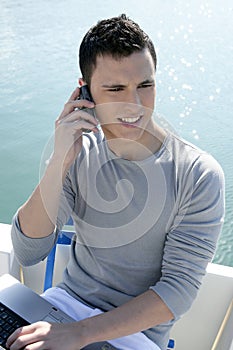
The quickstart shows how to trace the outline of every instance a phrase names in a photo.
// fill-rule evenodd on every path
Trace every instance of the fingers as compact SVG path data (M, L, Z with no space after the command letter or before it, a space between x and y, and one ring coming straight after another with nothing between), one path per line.
M39 341L33 344L28 345L24 347L24 350L43 350L45 349L44 345L44 341Z
M12 333L8 339L6 344L7 348L14 350L15 349L20 349L25 345L27 344L28 337L30 337L31 328L30 326L27 326L19 328L14 332Z
M79 96L80 92L80 88L78 86L72 93L68 101L72 101L76 100Z
M27 330L27 327L21 327L19 328L12 333L7 340L6 344L7 348L10 348L12 344L16 341L17 338L23 334L26 334Z
M97 124L98 126L98 121L91 115L88 113L84 111L75 111L66 116L62 117L59 117L56 121L56 128L60 126L65 126L69 127L69 126L75 130L90 129L94 131L95 132L96 127L98 132Z
M78 120L80 121L75 121L72 123L73 135L77 134L76 133L76 131L81 130L83 131L88 130L92 130L93 132L97 132L99 131L97 127L91 123L87 122L83 120Z
M77 100L69 100L65 105L63 111L64 114L68 114L75 110L77 108L81 109L84 108L92 108L94 107L94 103L90 101L86 100L79 100L75 99Z
M78 87L71 95L63 110L61 114L57 119L55 123L55 137L53 157L58 159L59 161L62 160L63 164L66 164L66 168L71 165L77 156L81 149L82 145L82 133L89 130L95 133L99 132L98 126L98 122L93 115L92 115L85 109L79 109L85 107L93 108L95 103L85 100L76 100L80 93L80 89Z
M84 120L93 124L94 125L98 125L98 122L93 115L92 115L85 110L76 110L64 116L60 116L56 121L57 124L64 123L62 122L67 123L72 122L80 120Z
M57 119L56 121L56 125L60 123L62 119L63 120L67 122L71 122L77 119L83 119L90 122L95 125L97 125L96 121L95 123L95 118L88 113L83 111L80 114L80 111L84 108L92 108L95 106L94 103L87 100L78 100L77 97L78 99L80 93L80 89L76 88L71 95L68 101L64 106L64 108L61 114Z
M28 350L31 349L40 349L40 339L41 335L45 335L50 329L51 328L51 324L43 322L37 322L37 323L17 329L14 333L11 334L7 341L6 346L11 350L16 350L21 349L23 348ZM33 343L37 343L37 347L32 347ZM42 329L43 326L45 330ZM26 347L24 346L29 345Z
M80 89L78 86L73 92L65 105L63 111L68 113L66 114L68 114L74 110L76 108L92 108L94 107L94 103L90 101L83 99L78 100L80 93Z

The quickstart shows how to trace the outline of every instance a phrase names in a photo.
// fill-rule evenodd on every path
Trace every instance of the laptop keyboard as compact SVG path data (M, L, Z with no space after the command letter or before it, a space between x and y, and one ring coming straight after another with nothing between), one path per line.
M6 342L8 337L18 328L29 324L29 323L14 312L0 302L0 350L2 346L2 348L6 349Z

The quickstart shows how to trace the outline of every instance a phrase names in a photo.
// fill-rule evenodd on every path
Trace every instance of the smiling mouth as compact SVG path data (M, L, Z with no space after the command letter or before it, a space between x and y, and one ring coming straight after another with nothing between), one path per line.
M137 117L131 117L127 118L123 117L122 118L118 118L118 120L122 122L122 123L133 124L137 123L142 117L143 116L139 116Z

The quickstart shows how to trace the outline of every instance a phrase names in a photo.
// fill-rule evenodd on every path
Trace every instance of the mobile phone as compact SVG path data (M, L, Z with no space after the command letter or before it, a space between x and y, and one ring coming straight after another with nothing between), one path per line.
M84 99L90 101L90 102L94 102L89 89L88 86L89 85L84 85L80 87L80 94L79 99Z
M89 89L88 85L84 85L80 87L80 92L79 99L82 99L87 100L91 102L94 102ZM85 108L85 107L81 109L83 109L88 113L95 117L96 119L95 108ZM82 130L85 132L91 132L91 130L87 129Z

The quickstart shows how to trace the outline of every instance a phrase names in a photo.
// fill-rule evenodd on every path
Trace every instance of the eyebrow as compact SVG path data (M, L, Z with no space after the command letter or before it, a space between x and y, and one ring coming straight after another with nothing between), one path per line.
M122 84L115 83L111 84L103 84L102 87L105 88L123 88L127 86L128 85ZM147 79L145 80L138 84L138 85L149 84L154 84L155 82L155 80L153 79Z

